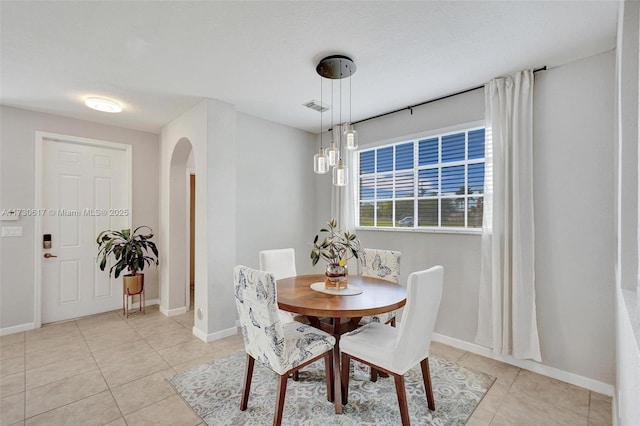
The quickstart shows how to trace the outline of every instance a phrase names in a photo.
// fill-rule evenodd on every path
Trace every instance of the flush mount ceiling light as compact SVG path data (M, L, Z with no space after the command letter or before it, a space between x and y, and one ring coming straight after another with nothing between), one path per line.
M85 105L90 108L103 112L112 113L118 113L122 111L122 106L117 102L113 100L105 98L97 97L89 97L85 99Z
M327 150L323 148L322 134L323 128L322 112L321 110L320 127L321 145L319 153L314 156L314 172L321 174L328 172L329 166L333 166L333 184L337 186L345 186L347 182L347 173L343 161L343 157L341 153L342 148L350 150L357 148L357 133L350 122L342 123L342 79L349 78L349 118L351 122L351 76L356 72L356 66L351 58L341 55L333 55L324 58L317 64L316 71L321 78L321 105L322 103L322 80L326 78L331 80L332 115L331 119L332 139ZM339 120L337 124L333 124L333 80L339 80Z

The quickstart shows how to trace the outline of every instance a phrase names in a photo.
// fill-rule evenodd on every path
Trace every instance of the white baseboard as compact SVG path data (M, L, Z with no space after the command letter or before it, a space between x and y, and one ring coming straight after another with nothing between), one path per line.
M237 334L237 327L234 327L208 334L203 333L203 332L194 326L192 330L193 334L201 340L207 343Z
M524 360L516 359L510 356L502 356L494 354L491 349L486 347L447 336L437 333L433 333L432 340L441 343L460 349L515 366L530 371L590 390L595 392L609 396L614 396L614 386L606 383L568 372L530 360Z
M186 313L188 311L186 307L187 306L183 307L171 309L167 309L160 305L159 309L162 314L169 317L178 315Z
M0 336L3 336L17 333L21 332L35 329L35 323L25 323L27 324L22 324L20 325L3 328L0 329Z

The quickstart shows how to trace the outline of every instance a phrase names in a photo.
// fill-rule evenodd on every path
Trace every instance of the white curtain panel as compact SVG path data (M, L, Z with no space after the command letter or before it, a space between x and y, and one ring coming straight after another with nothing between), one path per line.
M534 268L534 244L532 130L533 71L526 70L507 77L493 79L485 85L486 154L485 191L485 203L483 221L481 278L476 343L489 347L498 355L509 355L519 359L531 359L540 362L541 358L536 316Z

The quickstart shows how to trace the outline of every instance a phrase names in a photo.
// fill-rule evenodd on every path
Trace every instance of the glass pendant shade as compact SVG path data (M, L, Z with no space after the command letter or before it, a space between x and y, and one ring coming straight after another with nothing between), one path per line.
M320 148L319 153L314 156L314 172L318 174L326 174L329 170L329 160L327 155L325 154L325 150L322 148Z
M337 166L338 164L338 151L333 141L332 140L329 147L326 151L326 155L328 156L328 165L331 166Z
M340 160L338 164L338 165L333 168L333 185L338 186L345 186L347 183L347 175L346 170L342 162L342 160Z
M345 128L344 134L345 138L345 145L346 149L351 150L352 150L356 149L358 145L357 133L358 132L354 129L352 124L348 124Z

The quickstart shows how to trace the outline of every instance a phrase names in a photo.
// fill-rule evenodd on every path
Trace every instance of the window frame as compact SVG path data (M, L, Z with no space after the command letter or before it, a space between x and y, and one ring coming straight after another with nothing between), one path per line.
M441 185L441 170L443 166L448 167L481 163L486 164L486 145L489 141L488 131L484 119L471 122L383 140L368 144L362 144L353 154L353 177L354 205L356 225L356 230L392 232L443 233L454 234L470 234L477 235L482 233L482 227L453 227L449 226L421 227L415 225L415 217L418 201L426 199L418 197L418 175L420 170L433 169L438 170L439 185ZM399 200L412 199L414 206L414 225L410 227L396 226L400 218L396 218L395 204L392 213L393 226L384 227L360 225L360 153L374 149L378 150L389 146L400 145L411 141L413 145L414 168L397 171L394 164L393 170L388 172L374 172L373 175L388 173L394 175L393 184L394 193L392 197L381 199L385 201L395 202ZM463 132L467 133L465 140L465 159L446 163L442 163L442 136ZM419 145L420 140L430 139L438 136L438 163L431 166L422 166L418 165ZM481 160L477 159L468 160L468 132L480 129L485 129L485 153ZM414 179L413 197L396 197L395 191L396 185L395 174L401 172L412 170ZM444 195L440 193L437 197L431 199L438 200L438 223L442 224L440 203L440 199L455 199L464 197L465 203L465 225L468 225L468 200L476 194L452 195ZM465 174L465 184L468 184L469 175L468 170ZM373 200L376 204L381 200L375 195ZM488 177L485 166L485 185ZM484 202L485 195L484 190L481 196ZM395 149L392 161L395 161ZM376 217L376 213L374 208L374 222Z

